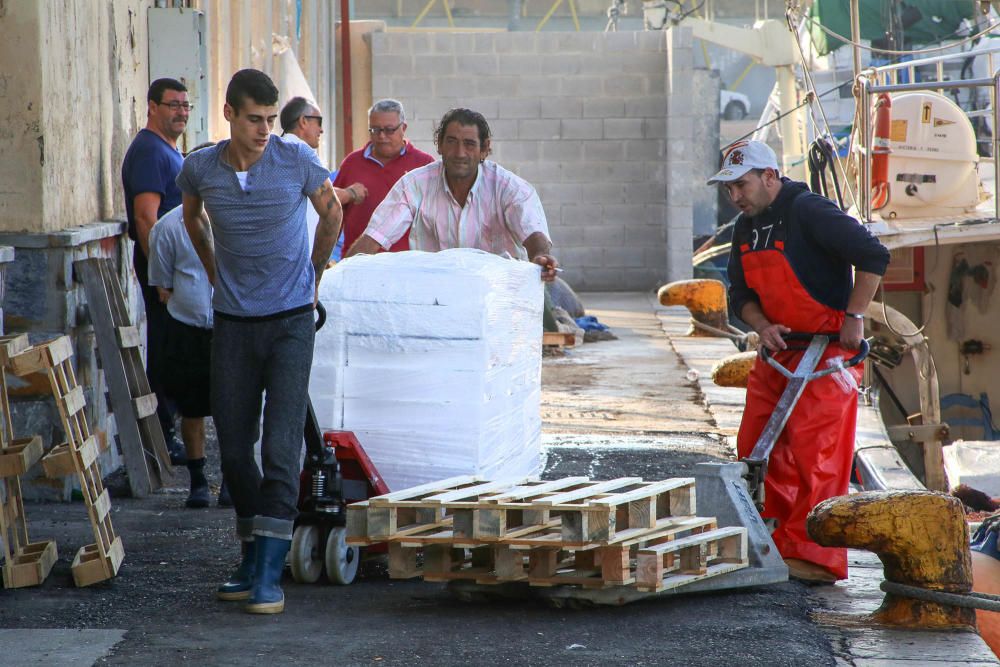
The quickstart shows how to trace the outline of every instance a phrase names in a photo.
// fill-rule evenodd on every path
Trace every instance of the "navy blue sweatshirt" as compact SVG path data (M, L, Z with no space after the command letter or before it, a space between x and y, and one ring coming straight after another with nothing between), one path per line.
M783 186L775 200L759 216L751 217L741 214L735 225L728 267L728 276L730 281L729 298L735 313L740 316L743 306L749 301L760 301L758 295L746 284L740 257L740 246L748 243L753 250L773 248L775 240L783 240L785 254L794 272L803 286L817 302L837 310L845 311L853 285L851 268L878 275L884 275L890 259L889 252L866 227L840 210L833 201L811 192L805 184L782 177ZM756 229L757 247L753 242Z

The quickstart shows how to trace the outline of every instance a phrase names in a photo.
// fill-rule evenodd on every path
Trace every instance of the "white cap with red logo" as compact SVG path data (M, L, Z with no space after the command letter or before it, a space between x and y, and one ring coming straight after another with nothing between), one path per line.
M753 169L773 169L777 173L779 169L776 154L767 144L759 141L741 141L730 145L725 149L722 169L706 182L709 185L720 182L730 182L740 178Z

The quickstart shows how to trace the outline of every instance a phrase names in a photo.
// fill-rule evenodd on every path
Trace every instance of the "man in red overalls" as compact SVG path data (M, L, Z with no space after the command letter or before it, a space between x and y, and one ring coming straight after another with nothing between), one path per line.
M736 314L759 334L761 341L785 367L795 369L803 352L789 351L781 335L790 332L838 334L840 344L831 342L817 368L825 368L828 357L852 357L863 336L863 316L889 263L889 251L858 221L844 213L830 199L811 193L806 185L780 176L774 152L764 143L744 140L726 148L723 167L708 183L721 183L742 213L736 221L728 267L730 301ZM808 537L804 521L809 511L822 500L847 493L853 457L857 403L857 392L846 393L831 376L808 382L770 456L765 483L764 517L777 522L772 536L794 579L829 583L847 577L847 550L819 546ZM736 442L740 458L750 455L788 381L758 357L749 377L746 406ZM848 369L860 381L861 366Z

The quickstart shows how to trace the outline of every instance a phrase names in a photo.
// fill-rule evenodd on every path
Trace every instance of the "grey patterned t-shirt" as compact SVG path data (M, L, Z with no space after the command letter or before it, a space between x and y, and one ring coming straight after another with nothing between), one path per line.
M223 141L213 147L200 150L187 157L175 182L183 193L201 198L210 217L215 246L216 276L213 306L219 313L241 317L261 317L310 305L314 297L315 274L310 258L305 215L309 194L315 192L330 175L309 145L272 135L261 157L248 171L245 189L241 187L234 169L221 158L229 141Z

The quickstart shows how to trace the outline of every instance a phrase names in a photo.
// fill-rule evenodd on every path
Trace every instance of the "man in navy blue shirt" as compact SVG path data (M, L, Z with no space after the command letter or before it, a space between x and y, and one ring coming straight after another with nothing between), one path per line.
M149 249L149 233L156 221L167 212L181 204L181 194L174 181L184 161L177 147L177 139L185 131L191 107L185 86L175 79L162 78L152 82L147 93L147 123L132 142L124 158L122 169L129 237L134 241L133 266L140 285L147 316L146 369L150 384L157 397L158 415L174 464L185 463L187 458L175 435L174 420L162 386L161 376L162 352L165 342L167 312L155 289L149 286L147 276Z

